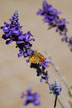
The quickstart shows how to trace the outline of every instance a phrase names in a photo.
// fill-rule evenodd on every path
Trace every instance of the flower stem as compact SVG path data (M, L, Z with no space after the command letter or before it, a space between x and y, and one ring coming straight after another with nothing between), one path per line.
M54 108L56 108L57 98L57 94L55 97Z

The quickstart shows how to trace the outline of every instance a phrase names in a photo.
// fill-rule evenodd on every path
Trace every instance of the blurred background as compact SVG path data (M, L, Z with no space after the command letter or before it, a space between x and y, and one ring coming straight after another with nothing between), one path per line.
M14 10L18 10L19 16L19 20L20 24L24 27L22 29L25 34L27 31L31 31L31 32L34 36L36 40L37 41L33 42L33 49L35 49L37 50L45 56L45 51L50 55L51 55L53 59L56 66L60 68L60 70L64 76L66 80L70 87L72 84L72 51L71 53L66 43L62 43L61 41L61 37L57 32L56 34L55 29L52 29L48 31L48 25L43 22L42 21L42 17L36 15L36 11L37 12L39 8L42 8L42 0L0 0L0 26L2 26L4 21L8 22L9 24L9 17L10 19L13 14ZM3 33L0 29L0 108L24 108L23 104L24 102L23 98L21 101L20 97L23 92L25 92L28 87L32 86L33 90L33 92L37 91L40 95L41 96L40 99L42 103L38 108L53 108L54 101L54 97L55 98L53 94L49 94L48 86L46 84L42 83L40 83L40 78L36 76L36 72L34 69L30 69L30 64L25 62L25 60L23 57L19 58L17 57L18 51L19 53L18 49L15 48L15 44L14 42L8 46L6 45L4 40L1 38ZM53 7L62 12L62 15L59 16L66 18L66 20L70 22L70 23L71 24L67 25L68 29L68 35L71 36L72 34L72 0L47 0L49 3L53 5ZM54 82L55 79L58 79L62 85L62 89L63 88L60 96L59 97L63 104L67 104L67 103L69 100L66 88L65 87L60 78L51 66L48 69L50 76L50 81L53 82ZM33 108L35 107L31 104L28 105L27 108ZM58 102L57 104L57 108L61 108L61 107Z

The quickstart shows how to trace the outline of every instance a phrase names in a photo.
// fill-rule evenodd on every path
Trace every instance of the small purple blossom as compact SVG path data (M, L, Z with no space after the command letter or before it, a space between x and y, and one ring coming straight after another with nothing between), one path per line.
M48 71L45 72L41 75L40 82L43 82L48 83L49 77Z
M37 92L33 93L32 92L32 88L30 88L25 92L27 93L23 93L21 97L22 100L25 96L26 99L24 103L24 106L26 106L31 103L36 106L40 105L41 104L39 100L37 99L41 97L40 96Z
M60 34L61 35L65 35L63 36L67 35L67 31L66 24L69 24L69 22L68 22L64 19L60 19L57 24L57 27L56 32L59 32Z
M46 61L46 57L44 60L44 62L40 62L39 64L43 67L45 68L49 67L49 64L53 63L50 61Z
M64 41L67 42L68 42L69 39L68 36L65 35L65 36L61 39L63 43Z

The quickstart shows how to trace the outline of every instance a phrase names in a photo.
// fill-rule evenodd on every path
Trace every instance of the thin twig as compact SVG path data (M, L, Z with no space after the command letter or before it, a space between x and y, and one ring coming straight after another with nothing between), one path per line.
M61 72L58 67L56 67L51 56L50 57L46 51L43 52L46 54L47 58L51 60L53 62L51 64L55 72L57 72L65 86L68 91L69 94L69 90L70 88L68 84L65 79L65 78Z

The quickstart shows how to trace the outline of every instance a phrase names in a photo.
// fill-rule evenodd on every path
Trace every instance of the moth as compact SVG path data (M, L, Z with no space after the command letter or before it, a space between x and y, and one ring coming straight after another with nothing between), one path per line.
M37 63L44 62L44 58L45 59L43 55L42 54L37 52L37 50L34 50L33 54L29 57L29 62L33 63Z

